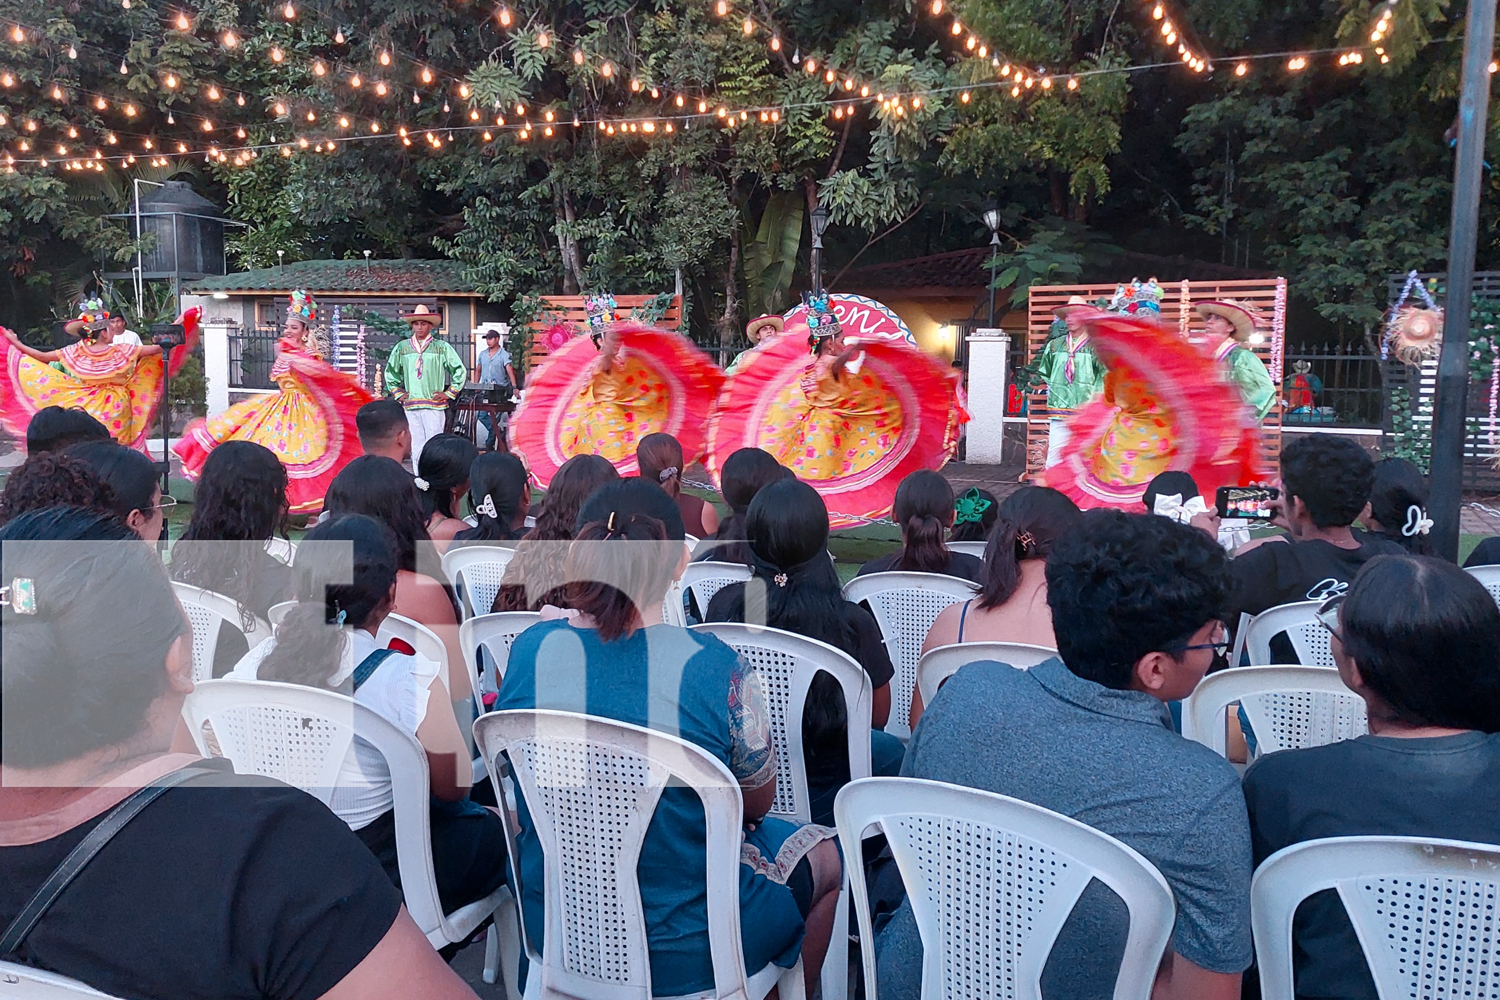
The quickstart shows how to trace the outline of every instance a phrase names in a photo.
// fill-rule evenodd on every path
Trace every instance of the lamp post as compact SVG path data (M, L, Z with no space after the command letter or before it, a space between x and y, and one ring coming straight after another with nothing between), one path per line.
M825 207L820 204L811 212L810 221L812 237L811 258L811 282L813 293L823 291L822 272L822 255L823 247L822 238L828 225L829 213Z
M998 262L1000 214L998 207L994 202L988 202L982 216L991 233L991 256L989 264L990 277L987 328L993 329L995 324L995 288L996 270Z

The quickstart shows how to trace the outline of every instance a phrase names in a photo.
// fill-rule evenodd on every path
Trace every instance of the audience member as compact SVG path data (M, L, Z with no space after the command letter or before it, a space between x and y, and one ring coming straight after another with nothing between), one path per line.
M701 498L683 491L682 484L685 462L680 442L670 434L660 432L646 435L638 443L636 453L641 477L657 483L674 499L682 516L686 533L700 539L713 534L719 528L719 516L714 506Z
M990 491L975 487L955 498L955 517L949 536L949 542L985 542L998 517L998 500Z
M429 536L440 554L445 551L455 536L469 526L462 520L461 499L469 490L470 470L479 453L473 442L457 434L441 433L429 439L420 457L415 481Z
M1052 488L1025 486L1010 495L999 506L998 519L985 550L983 581L978 597L946 607L934 621L923 644L922 652L953 643L988 641L1012 642L1057 648L1047 601L1046 566L1055 546L1077 528L1081 513L1072 500ZM920 691L914 691L909 725L914 729L923 712Z
M1176 927L1153 994L1155 1000L1239 1000L1242 974L1252 957L1249 915L1250 850L1248 825L1237 773L1223 757L1174 733L1166 702L1185 698L1195 688L1226 641L1219 615L1230 590L1226 553L1200 531L1163 518L1101 510L1087 512L1055 546L1046 566L1047 596L1061 657L1024 671L990 661L966 665L938 692L909 743L902 774L990 790L1062 813L1128 843L1161 871L1176 899ZM1122 901L1097 880L1090 883L1067 919L1041 974L1044 998L1111 998L1128 920ZM913 998L921 994L921 944L908 902L901 906L878 944L881 997Z
M522 536L530 505L530 486L527 470L519 458L508 452L480 454L471 465L469 477L469 502L478 524L456 533L453 538L454 544L514 542Z
M564 565L569 543L573 540L578 513L589 496L602 486L620 478L613 465L601 456L580 454L570 458L559 467L538 510L534 527L526 533L516 547L516 553L508 565L492 608L494 612L536 610L548 605L567 607Z
M538 623L515 639L496 708L500 710L545 708L574 711L667 731L704 749L730 769L743 789L746 829L739 882L745 967L752 975L771 963L790 968L801 951L809 996L818 980L831 932L842 869L829 831L765 817L775 795L776 757L761 677L719 639L661 623L662 601L687 562L680 512L669 496L648 482L633 479L607 484L594 493L579 513L577 538L568 555L570 601L578 617ZM637 867L654 994L671 997L714 989L713 965L707 946L703 808L693 789L672 786L661 793ZM518 793L520 896L529 942L542 949L544 883L541 846L525 801ZM570 678L561 686L548 678Z
M1500 537L1489 537L1481 540L1472 551L1464 563L1465 568L1484 566L1500 565Z
M38 452L30 455L10 473L0 497L0 526L26 512L62 506L85 508L114 516L116 503L112 488L97 477L88 465L75 456L57 452Z
M99 421L83 409L48 406L39 409L31 418L26 431L26 447L28 455L34 456L49 452L61 451L79 443L87 441L109 441L113 439L107 428Z
M750 582L729 584L713 597L704 616L706 621L761 624L817 639L849 654L869 675L873 691L872 722L872 764L875 775L898 774L903 751L900 739L880 731L888 720L891 703L889 683L895 672L875 618L867 609L843 599L837 572L827 550L828 514L823 499L809 484L787 479L763 488L749 507L747 525L754 577ZM814 823L832 824L834 796L850 779L848 763L848 715L841 688L830 675L817 674L808 692L803 723L803 745Z
M440 562L425 528L425 518L412 477L387 457L364 455L350 462L332 482L325 501L332 518L354 513L369 516L392 530L397 542L398 566L396 598L393 612L426 626L442 638L448 652L450 667L466 663L457 638L458 610L451 590L441 580ZM449 696L467 718L472 689L465 669L451 669Z
M77 509L60 508L23 514L0 531L4 578L27 581L35 614L12 601L0 609L5 721L0 742L0 926L10 923L83 839L139 788L176 782L116 833L103 853L85 865L22 944L25 962L72 977L110 995L140 997L389 998L473 999L474 995L440 958L402 906L400 896L356 837L321 802L304 792L169 750L191 682L191 633L156 552L139 544L116 519Z
M1367 703L1370 734L1353 740L1266 755L1249 768L1244 783L1256 863L1291 844L1328 837L1386 835L1500 843L1500 610L1482 585L1456 566L1431 558L1392 554L1371 559L1355 578L1346 595L1328 601L1318 615L1333 634L1332 650L1342 680ZM1357 938L1335 890L1314 894L1297 909L1293 946L1297 997L1376 1000L1377 994Z
M1432 555L1430 532L1432 524L1427 512L1429 494L1426 478L1414 464L1402 458L1386 458L1376 463L1370 498L1361 519L1372 534L1396 543L1415 555Z
M982 561L971 555L953 552L946 547L944 539L955 518L953 490L947 479L934 470L919 470L904 478L896 491L893 514L902 534L902 547L897 551L863 564L857 575L888 571L910 571L945 574L978 583L981 579Z
M1152 514L1159 513L1156 509L1159 498L1177 497L1179 503L1185 504L1195 498L1202 500L1201 492L1196 482L1190 474L1184 471L1169 471L1157 474L1149 483L1143 499L1145 513ZM1203 510L1209 509L1205 503Z
M144 540L153 543L161 539L165 522L164 508L175 505L176 499L163 495L160 486L160 472L154 463L142 453L110 441L90 441L71 447L68 453L85 463L99 479L109 485L114 495L114 513Z
M264 620L271 605L293 598L294 578L291 568L265 551L265 543L282 529L287 510L286 492L288 480L284 466L268 448L250 441L230 440L211 450L197 483L190 521L172 551L171 570L174 579L232 598L239 608L242 629L250 629L257 618ZM214 676L222 676L249 650L243 634L228 628L220 630L214 657Z
M758 448L741 448L728 455L720 472L721 492L730 510L730 516L721 522L717 530L696 549L695 559L733 562L750 565L753 560L746 539L745 520L749 505L760 490L770 483L793 477L793 473L767 452Z
M426 753L431 799L431 845L438 892L445 913L488 895L504 881L506 860L504 831L498 815L468 799L472 773L468 748L454 715L445 708L446 693L439 663L423 657L380 648L375 634L394 606L398 571L397 540L389 528L364 515L347 515L316 526L301 543L297 565L298 602L277 629L276 636L235 668L232 679L280 681L343 692L418 740ZM372 851L396 886L400 887L390 769L381 753L358 741L344 761L329 806Z
M407 464L411 458L412 437L405 409L394 399L378 399L361 406L356 414L356 425L364 454L390 458L400 464Z

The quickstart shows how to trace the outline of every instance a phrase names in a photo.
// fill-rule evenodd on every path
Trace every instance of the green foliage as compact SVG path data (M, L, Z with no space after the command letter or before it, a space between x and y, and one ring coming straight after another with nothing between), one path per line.
M778 192L770 196L754 228L755 236L744 244L743 267L747 298L747 313L752 316L785 311L798 259L803 229L804 203L799 194L794 192ZM749 232L753 227L747 219L744 231Z

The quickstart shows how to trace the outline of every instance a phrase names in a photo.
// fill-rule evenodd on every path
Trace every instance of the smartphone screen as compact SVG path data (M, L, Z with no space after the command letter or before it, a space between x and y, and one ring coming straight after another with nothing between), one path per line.
M1218 487L1216 498L1218 513L1221 518L1238 518L1251 520L1270 521L1276 515L1271 503L1279 497L1278 490L1270 487L1252 486Z

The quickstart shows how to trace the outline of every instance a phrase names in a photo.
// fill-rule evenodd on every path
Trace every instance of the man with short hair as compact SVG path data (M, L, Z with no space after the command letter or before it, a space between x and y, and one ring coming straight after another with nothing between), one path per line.
M393 399L377 399L360 407L356 414L356 424L364 454L390 458L403 464L412 457L412 438L405 409Z
M478 353L475 369L475 381L482 385L514 389L516 380L510 354L500 344L500 332L492 326L484 332L485 349ZM478 413L478 421L487 428L489 435L489 446L493 451L498 443L500 433L506 428L508 414L501 414L498 429L494 415L487 411Z
M107 441L112 439L108 429L98 420L81 408L66 408L54 405L40 408L31 418L26 431L26 446L28 455L62 451L78 443L97 440Z
M901 774L998 792L1061 813L1127 843L1160 870L1176 899L1176 926L1158 975L1154 1000L1239 1000L1242 973L1252 961L1249 901L1251 851L1244 799L1235 768L1208 748L1176 734L1167 704L1191 694L1225 643L1220 611L1229 591L1228 559L1220 547L1201 532L1161 517L1093 509L1055 549L1046 566L1047 599L1061 657L1023 671L989 660L966 665L942 687L909 742ZM1109 1000L1123 953L1129 918L1122 900L1096 879L1086 888L1064 925L1041 973L1044 1000ZM911 1000L920 994L921 946L909 902L903 903L878 943L881 997Z
M107 321L107 329L112 336L112 342L118 344L124 344L138 347L142 345L141 337L135 332L127 329L125 317L119 313L113 313Z

